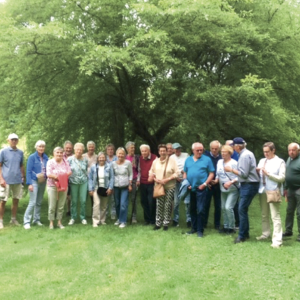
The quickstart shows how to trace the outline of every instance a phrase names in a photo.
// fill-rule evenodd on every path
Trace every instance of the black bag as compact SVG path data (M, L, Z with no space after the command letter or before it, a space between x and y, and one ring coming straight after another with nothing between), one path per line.
M97 194L101 197L107 197L108 195L107 196L107 191L108 189L102 187L98 187L97 192Z

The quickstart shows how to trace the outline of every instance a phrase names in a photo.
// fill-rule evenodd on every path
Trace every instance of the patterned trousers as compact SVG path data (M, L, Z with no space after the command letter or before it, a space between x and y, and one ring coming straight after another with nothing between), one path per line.
M171 220L172 206L174 198L175 186L174 188L167 190L165 190L166 195L162 197L156 199L157 204L156 207L156 226L162 227L160 226L164 225L162 226L168 226Z

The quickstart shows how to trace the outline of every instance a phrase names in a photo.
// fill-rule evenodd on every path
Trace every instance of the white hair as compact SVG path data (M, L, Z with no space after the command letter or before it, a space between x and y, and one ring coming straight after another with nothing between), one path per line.
M88 141L87 144L87 149L89 145L93 145L95 148L96 146L95 142L91 141Z
M126 150L122 147L120 147L116 150L116 154L118 154L118 152L123 151L126 156Z
M147 148L150 152L150 146L146 144L142 144L140 147L140 151L142 148Z
M77 143L74 145L74 149L78 147L82 147L83 151L85 148L85 147L83 143Z
M194 150L196 144L199 144L203 146L203 144L199 142L196 142L192 144L192 150Z
M210 142L210 147L211 147L213 143L218 143L220 149L222 145L218 140L215 140Z
M134 147L135 145L135 143L130 141L126 143L125 148L127 149L133 145Z
M46 145L45 141L41 140L38 140L35 145L35 148L37 148L37 147L42 145L46 146Z
M289 147L292 146L296 146L298 151L300 147L298 143L291 143L287 146Z

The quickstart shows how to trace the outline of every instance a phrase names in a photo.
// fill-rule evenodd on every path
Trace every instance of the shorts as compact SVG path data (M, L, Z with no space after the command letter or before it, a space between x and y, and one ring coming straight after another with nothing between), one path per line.
M5 203L8 199L10 194L12 194L12 198L14 199L18 199L22 198L23 192L23 188L22 184L6 184L6 186L5 188L1 186L0 189L0 200L5 201Z

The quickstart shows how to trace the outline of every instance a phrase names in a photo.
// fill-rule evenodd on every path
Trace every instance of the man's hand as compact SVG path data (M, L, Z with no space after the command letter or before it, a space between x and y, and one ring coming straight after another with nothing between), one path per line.
M0 182L0 184L2 187L6 187L6 183L4 179L3 178Z
M28 188L29 191L32 192L33 192L34 188L33 189L33 185L29 185Z
M128 187L128 191L131 192L132 190L132 185L129 185Z
M137 181L136 184L137 187L140 186L140 181Z
M197 188L200 190L204 190L206 187L206 185L202 184Z
M89 195L92 196L93 196L94 191L93 193L93 191L89 191Z
M219 181L217 180L213 180L209 183L212 185L214 185L218 184Z

